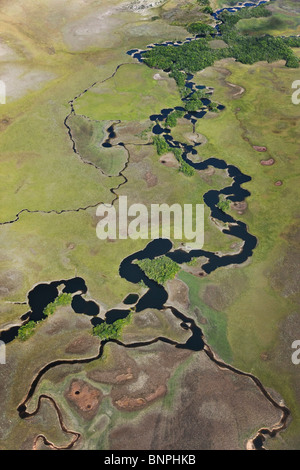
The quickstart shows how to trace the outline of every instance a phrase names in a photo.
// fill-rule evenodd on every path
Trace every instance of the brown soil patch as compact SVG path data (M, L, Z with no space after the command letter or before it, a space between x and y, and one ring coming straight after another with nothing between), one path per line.
M217 65L207 69L206 70L210 71L208 70L216 71L219 75L219 82L221 86L225 86L227 88L228 92L229 98L233 99L237 99L241 97L241 95L246 91L243 87L236 84L231 83L226 79L232 75L232 72L226 68L225 68L227 63L231 63L235 60L233 59L224 59L220 61L219 62L220 66Z
M50 336L52 336L58 334L62 331L68 329L68 322L66 318L60 318L50 317L48 323L44 329L44 333ZM60 311L61 310L65 307L60 307ZM64 308L67 312L68 307Z
M280 417L280 412L273 407L250 379L235 374L227 370L221 370L217 367L206 357L205 353L197 353L185 367L184 372L177 377L175 392L172 396L170 407L165 407L163 413L152 408L143 409L143 414L138 418L113 428L110 434L110 450L154 449L177 450L180 442L180 448L185 450L192 449L206 450L221 449L243 449L245 445L244 439L261 426L271 426L278 422ZM169 347L171 356L172 351Z
M161 157L160 159L160 163L167 167L178 168L179 168L180 164L179 163L172 152L169 152Z
M231 209L232 209L238 212L238 214L244 214L248 207L248 205L246 201L241 201L239 202L233 202L231 205Z
M95 339L91 336L85 335L87 336L81 336L76 338L70 342L67 346L65 350L66 353L79 354L85 353L89 351L93 346L95 343ZM97 340L96 340L97 343L99 341Z
M10 271L3 272L0 277L0 297L5 297L16 291L22 286L23 276L21 272L14 270L8 270Z
M291 245L285 253L284 252L277 261L270 276L270 279L272 287L279 291L284 298L288 298L300 304L300 269L299 271L300 255L299 248Z
M187 285L182 281L177 279L172 279L174 280L169 280L166 285L169 296L168 302L173 305L175 303L177 303L185 308L188 308L189 304L189 289Z
M120 347L112 344L108 346L113 351L114 357L114 362L112 365L111 362L106 370L100 367L92 370L87 374L88 378L98 383L111 384L115 384L117 385L123 383L122 377L127 377L126 381L132 381L137 377L138 373L138 369L135 361L130 358L123 349L123 354L121 354ZM130 373L131 378L128 377Z
M189 143L194 144L200 143L203 145L207 143L207 138L201 134L197 133L190 133L192 132L184 134L184 136L188 141Z
M138 398L124 397L121 399L116 401L115 404L117 408L122 409L128 411L132 411L138 408L140 408L148 404L157 399L162 397L166 394L167 390L167 389L166 385L159 385L156 389L156 390L151 393L144 398Z
M135 398L125 397L115 402L115 405L120 409L124 409L129 411L133 411L135 409L145 405L146 404L146 400L142 398Z
M127 373L124 373L116 376L116 381L119 383L133 379L134 376L133 375L130 366L127 370Z
M271 358L269 358L269 354L265 352L266 353L261 353L260 357L262 361L267 361Z
M157 185L158 180L157 176L152 173L153 172L147 171L144 177L145 182L146 180L147 186L148 188L153 187Z
M12 121L11 118L7 117L0 120L0 132L4 130L10 125Z
M70 242L70 243L67 244L67 249L69 250L73 250L76 246L76 244Z
M276 161L272 158L271 158L267 160L261 160L261 165L266 166L272 166L275 162Z
M205 170L198 170L198 173L203 180L207 183L211 185L213 181L213 176L216 172L216 170L211 166L210 166Z
M115 125L115 129L116 137L113 139L111 139L111 144L115 145L120 142L126 143L136 144L140 143L145 145L149 140L151 133L150 127L153 123L149 120L141 123L135 121L133 122L120 123Z
M167 392L168 386L168 381L171 376L174 369L191 355L190 351L179 349L172 346L159 342L141 349L131 350L127 350L122 347L115 344L109 344L110 352L110 357L113 357L113 361L109 361L102 369L100 366L88 373L89 378L100 383L107 383L112 384L111 395L112 402L117 409L121 410L132 411L146 407L150 404L164 396Z
M261 146L255 146L254 144L253 149L259 152L265 152L267 151L267 147Z
M227 85L231 87L235 90L235 92L232 96L232 98L237 98L245 92L245 89L242 87L238 85L227 82Z
M228 294L226 293L226 289L222 289L217 285L207 285L204 292L203 299L205 303L207 305L215 310L219 311L223 311L229 304L230 306L230 300Z
M70 404L74 405L78 413L84 418L90 421L96 414L100 405L103 395L101 391L82 380L73 380L70 385L69 390L65 394L67 399Z

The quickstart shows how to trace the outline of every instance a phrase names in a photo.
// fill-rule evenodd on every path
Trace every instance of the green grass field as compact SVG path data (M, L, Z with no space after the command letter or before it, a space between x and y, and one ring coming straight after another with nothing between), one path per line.
M118 176L125 166L128 159L128 155L126 151L123 147L116 147L106 148L101 146L104 141L107 134L107 128L114 124L114 122L104 121L91 121L82 116L71 115L68 121L76 147L76 151L80 154L81 158L87 163L91 163L101 170L106 176Z
M238 166L245 173L252 176L252 181L246 185L252 195L247 199L249 209L238 218L247 223L250 232L258 238L258 244L251 261L247 266L216 271L207 278L199 280L181 276L191 289L192 306L197 305L195 293L198 285L199 307L210 324L212 314L206 305L201 308L205 286L212 284L224 291L224 282L232 299L230 305L224 303L224 308L217 314L221 317L213 330L203 327L208 339L214 343L217 352L223 357L228 353L221 338L227 336L233 359L233 364L242 369L255 374L268 386L278 390L291 408L294 418L286 433L295 446L299 445L297 434L299 415L299 401L296 397L297 381L288 350L283 352L285 359L280 365L276 359L272 360L275 351L282 346L279 341L281 324L297 307L293 295L284 297L274 286L271 275L278 260L282 260L289 247L284 236L296 222L299 211L297 180L299 176L297 129L299 110L291 101L291 83L298 78L298 71L287 71L282 64L271 65L264 63L247 66L223 60L213 68L208 69L200 74L201 81L215 88L215 98L226 105L226 110L213 120L206 119L197 124L197 131L206 136L209 142L202 148L202 159L212 154ZM245 92L239 99L232 99L232 90L225 81L244 87ZM260 166L260 159L274 158L276 163L270 167ZM257 153L251 145L267 146L267 153ZM276 275L283 279L289 267L283 265ZM238 270L244 282L235 283ZM273 184L280 179L284 184L279 188ZM285 433L281 436L285 441ZM266 361L265 354L270 358Z
M103 84L100 84L94 87L76 101L75 108L77 113L87 115L90 119L105 120L110 120L119 119L122 121L139 121L147 119L150 115L161 111L163 102L165 108L177 106L179 100L179 96L175 82L171 79L157 80L153 78L155 72L142 65L136 64L124 64L118 71L114 77Z

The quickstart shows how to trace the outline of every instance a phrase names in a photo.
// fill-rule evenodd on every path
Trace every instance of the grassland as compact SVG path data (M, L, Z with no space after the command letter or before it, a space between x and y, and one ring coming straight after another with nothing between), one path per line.
M187 275L181 276L192 289L192 306L199 305L200 310L209 323L203 327L209 341L213 342L220 355L228 354L227 336L234 364L244 370L250 371L260 377L264 384L278 390L291 408L294 419L286 434L289 439L293 436L293 445L297 446L297 434L299 415L299 403L296 393L298 386L295 371L291 370L289 351L285 351L285 365L281 364L279 372L274 353L279 346L281 323L297 308L294 293L283 297L272 281L272 274L276 260L282 259L289 248L284 236L294 224L299 214L298 189L296 181L299 176L299 166L297 160L299 145L297 137L298 109L291 101L291 83L297 79L298 72L285 70L282 62L270 66L264 62L250 67L229 61L223 61L199 74L199 80L215 88L215 99L226 105L226 110L213 120L205 119L198 124L197 131L207 137L208 143L202 148L201 157L205 158L212 154L238 166L244 172L252 176L252 181L246 185L250 193L248 210L238 218L248 224L249 229L258 239L258 244L250 264L238 268L241 278L237 279L236 269L219 270L204 279L188 279ZM218 286L224 300L218 306L220 318L217 322L207 304L201 308L205 291L209 285ZM227 82L241 86L246 90L239 98L233 97L232 89ZM268 168L261 166L260 159L271 157L275 159L275 164ZM290 270L289 265L282 265L277 274L281 279ZM262 155L253 149L253 145L267 146L267 154ZM284 184L279 188L273 184L280 179ZM198 287L199 302L195 300L196 283ZM209 329L210 324L214 324L217 329ZM226 296L231 299L230 304L226 302Z
M212 448L237 449L242 447L245 439L249 437L257 425L271 424L279 418L253 384L246 379L238 377L227 371L222 371L210 363L204 353L196 354L159 342L140 349L126 349L116 344L107 344L103 357L86 365L82 364L72 368L72 373L64 366L57 367L47 373L29 404L29 411L35 410L37 405L37 397L44 394L54 399L62 411L65 422L69 429L75 429L83 435L74 449L133 449L150 448L151 444L156 448L177 447L179 440L184 447L201 449ZM39 426L38 418L44 420L42 429L55 445L66 445L67 436L61 433L50 412L51 406L41 409L38 415L30 419L30 430L25 441L20 426L8 435L14 442L18 440L26 450L30 447L30 442ZM88 403L94 404L96 411L92 414L81 404L78 396L70 400L70 390L73 383L83 385L91 390ZM163 317L158 323L155 319L156 313L147 312L141 315L149 315L150 322L158 332L164 324L170 334L170 324ZM100 397L97 404L92 400L96 393ZM191 435L190 430L191 422L196 432ZM234 392L236 400L232 401L230 390ZM203 378L199 389L199 377ZM49 423L52 423L48 432Z
M238 30L244 33L254 35L264 34L277 35L292 35L299 34L300 29L299 20L299 2L296 0L277 0L270 2L266 7L272 12L272 16L270 18L252 19L241 20L238 25ZM214 8L222 8L228 6L232 6L236 4L235 0L210 0Z
M1 222L13 220L22 209L39 212L21 214L17 222L0 227L1 326L16 322L29 306L10 302L25 302L27 292L37 283L79 275L85 279L89 290L87 296L100 303L102 316L107 308L115 306L132 290L132 285L119 277L118 268L122 258L146 246L145 241L123 240L117 242L97 240L95 208L83 209L102 201L109 203L114 197L110 190L125 180L115 176L123 163L123 156L118 155L110 168L95 151L95 143L104 136L101 126L92 129L92 143L80 134L80 151L101 167L109 178L76 156L63 122L71 110L68 102L93 83L99 83L75 102L76 111L94 119L108 121L121 119L123 128L140 132L140 121L149 127L148 115L180 103L175 83L162 74L163 80L153 80L155 72L133 62L125 53L128 49L167 39L182 39L186 33L183 28L171 26L162 20L151 21L152 12L142 18L131 12L121 13L116 9L120 2L116 0L96 6L91 4L82 11L81 2L73 2L73 10L57 1L55 14L48 15L49 4L44 0L40 6L30 1L22 9L14 2L4 2L0 18L5 27L1 38L9 49L7 58L14 62L17 55L21 70L13 79L33 70L42 75L32 84L28 78L17 100L12 87L7 105L1 108L0 128L1 132L0 178L2 203ZM246 66L227 59L198 74L196 80L215 89L214 100L226 105L226 110L213 118L209 116L198 123L197 133L205 136L206 144L200 147L197 160L215 156L235 165L254 178L246 186L251 192L248 210L238 217L260 241L251 261L244 266L221 269L202 280L185 272L178 275L190 288L190 312L200 322L207 339L222 359L258 376L264 384L280 393L292 411L293 421L281 438L268 445L275 447L299 447L300 396L297 372L290 362L290 344L281 339L289 319L298 308L296 301L297 290L282 289L282 283L288 277L290 283L296 274L294 264L286 261L292 245L291 229L299 212L297 179L299 175L298 154L299 109L291 103L291 83L299 78L297 70L286 70L283 63ZM88 346L81 356L88 357L97 354L99 341L90 335L90 322L67 309L57 312L39 327L31 339L20 346L18 341L8 346L10 370L1 368L1 401L5 406L0 428L1 448L30 448L33 438L41 432L61 443L69 441L61 432L53 409L46 404L30 423L18 420L16 408L38 370L47 363L58 358L75 358L81 354L66 351L67 346L81 335ZM136 142L128 144L130 162L124 173L129 181L118 189L118 195L128 195L128 203L203 203L202 195L210 189L219 189L231 183L224 172L198 172L191 178L161 164L154 148L136 137ZM82 370L81 366L59 368L42 381L31 405L33 410L39 393L47 392L61 400L67 422L84 430L88 448L104 448L116 441L114 431L129 422L142 423L139 413L116 410L108 396L103 400L102 414L88 424L69 407L63 395L72 375L88 381L86 374L96 369L124 374L124 350L115 357L116 345L109 345L103 358ZM172 377L163 406L180 410L175 401L183 387L189 351L160 351L162 345L153 345L144 352L132 351L128 354L139 363L136 377L145 364L151 365L150 375L155 381L159 367L164 364L163 385ZM227 253L238 249L236 238L224 236L205 210L205 249ZM180 339L179 333L160 315L142 332L147 339L164 334ZM192 132L191 126L180 120L174 132L174 137L188 142ZM239 444L266 421L256 414L251 427L239 433ZM127 339L136 339L143 321L137 320L126 329ZM290 9L284 20L284 32L296 26L295 14ZM107 377L98 387L106 394L113 388ZM95 16L108 10L108 20L95 25ZM275 158L275 165L268 167L260 165L261 158ZM267 154L256 153L252 145L267 146ZM118 64L127 62L112 79L100 84L114 73ZM241 86L246 91L239 95L227 82ZM112 400L119 400L124 389L116 387ZM300 331L290 328L290 339L299 339ZM162 399L150 408L160 415ZM220 389L217 373L212 390ZM194 367L193 378L204 372ZM187 424L193 410L188 410L185 415ZM267 33L271 25L259 23ZM282 180L282 187L273 185L278 180ZM282 11L283 1L275 2ZM273 18L281 17L278 9ZM197 386L193 393L198 401ZM6 74L6 62L1 69ZM95 424L100 434L93 431Z
M102 145L107 134L107 128L115 124L114 122L106 121L91 121L82 116L79 116L72 114L68 120L67 123L70 127L73 140L75 144L76 150L79 154L84 162L90 163L101 170L106 176L118 176L125 167L128 157L126 150L122 147L103 147Z
M179 94L175 83L172 79L155 80L153 71L141 64L124 64L118 71L114 77L104 83L94 87L76 101L75 108L77 113L85 115L94 120L104 120L139 121L147 119L152 114L156 114L162 109L162 105L167 108L177 106L179 99Z
M268 18L262 18L255 21L253 19L241 20L238 25L238 30L244 33L254 35L264 34L277 35L300 35L299 3L294 1L290 2L284 2L276 0L268 6L268 10L272 12L272 16Z

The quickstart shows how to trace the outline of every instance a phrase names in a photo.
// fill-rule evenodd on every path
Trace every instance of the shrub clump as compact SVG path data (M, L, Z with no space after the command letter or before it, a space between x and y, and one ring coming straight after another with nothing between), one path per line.
M148 278L153 280L160 284L164 284L167 280L174 279L176 274L180 271L181 267L175 262L166 256L162 256L160 258L139 260L135 262L144 272Z
M214 28L204 23L198 22L193 22L195 23L190 23L187 27L188 32L189 32L196 35L197 34L205 36L214 35L216 32Z
M228 210L229 210L230 206L230 201L228 199L224 199L220 201L219 202L217 205L218 208L224 212Z
M93 335L98 337L102 340L119 339L121 336L122 331L125 325L129 324L131 320L132 316L131 312L126 318L117 320L111 324L104 322L98 325L93 328Z
M29 321L29 322L19 328L18 333L18 339L22 340L20 341L25 341L31 337L34 333L37 323L34 321Z
M182 150L178 148L172 148L172 151L175 157L180 164L180 166L179 171L186 175L187 176L192 176L196 173L195 172L194 168L184 161L182 155Z
M58 306L65 306L70 304L72 300L72 295L67 293L61 293L54 301L54 302L48 304L43 311L43 314L48 317L48 316L53 314Z
M191 32L203 34L202 38L183 44L178 47L165 47L157 46L148 51L144 55L145 63L150 67L171 71L170 76L174 78L180 90L181 95L185 97L185 85L186 73L195 73L208 67L213 65L216 60L231 57L244 64L253 64L260 61L274 62L281 59L286 60L286 67L299 68L299 60L292 50L291 47L300 47L300 38L294 37L286 38L276 37L269 35L265 35L256 37L241 34L236 27L237 23L242 19L249 18L256 18L270 16L271 12L263 6L258 7L246 7L235 13L225 12L218 16L221 21L220 28L221 38L226 42L229 47L222 49L215 50L210 47L210 40L212 39L210 26L200 23L191 23L188 27Z
M160 157L161 156L169 152L170 151L170 147L169 146L163 137L159 136L154 136L153 141L156 147L157 153Z

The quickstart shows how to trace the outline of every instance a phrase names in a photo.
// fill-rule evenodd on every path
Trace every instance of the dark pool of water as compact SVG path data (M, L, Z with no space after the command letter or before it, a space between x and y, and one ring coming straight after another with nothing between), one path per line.
M124 304L127 305L131 305L135 304L138 300L139 299L139 295L137 294L129 294L123 301Z
M108 324L112 324L113 323L117 320L126 318L130 313L130 310L118 309L113 309L109 311L107 311L105 316L105 320Z
M29 292L28 297L28 302L31 309L30 319L35 321L39 321L45 318L43 311L48 304L54 301L58 294L58 287L61 283L61 281L55 281L48 284L40 284L35 287Z
M100 310L98 305L93 301L88 301L82 298L81 295L75 295L72 300L71 306L73 309L75 313L88 315L89 316L95 316L99 314Z
M18 336L19 326L16 326L11 328L6 331L2 331L0 334L0 340L7 344L11 342Z
M84 295L87 291L87 287L83 278L79 277L78 277L73 278L68 280L64 280L63 283L65 284L65 288L63 290L64 293L68 293L72 294L78 291L80 291Z

